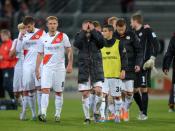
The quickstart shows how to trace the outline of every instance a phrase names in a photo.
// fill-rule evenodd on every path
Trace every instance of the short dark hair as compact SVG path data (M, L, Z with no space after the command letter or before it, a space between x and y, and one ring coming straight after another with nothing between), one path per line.
M140 24L144 23L143 22L143 17L140 13L136 13L132 15L131 18L132 19L135 21L136 21Z
M84 19L83 24L86 23L93 23L93 21L91 20L85 20Z
M106 28L110 31L114 32L114 29L112 25L104 25L103 28Z
M117 20L116 26L123 27L125 24L126 26L126 22L124 18L121 18Z
M34 18L31 16L26 16L23 20L23 24L26 25L30 24L34 24L35 22Z

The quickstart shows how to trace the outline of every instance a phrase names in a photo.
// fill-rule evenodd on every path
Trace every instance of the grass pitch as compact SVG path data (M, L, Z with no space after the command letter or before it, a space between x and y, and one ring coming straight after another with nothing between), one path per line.
M19 118L19 114L21 109L19 107L18 111L0 111L0 131L174 131L175 129L175 112L173 113L168 113L167 108L167 100L150 100L149 105L149 119L145 121L139 121L135 118L138 114L138 109L135 103L133 102L130 112L130 121L128 122L122 122L119 124L114 123L113 121L104 123L95 123L93 122L89 125L83 125L83 121L84 121L81 103L81 99L74 98L65 98L62 113L61 123L55 123L54 120L54 100L52 97L50 100L47 116L47 122L43 123L39 121L20 121ZM27 118L31 119L31 114L29 109L28 108L27 117Z

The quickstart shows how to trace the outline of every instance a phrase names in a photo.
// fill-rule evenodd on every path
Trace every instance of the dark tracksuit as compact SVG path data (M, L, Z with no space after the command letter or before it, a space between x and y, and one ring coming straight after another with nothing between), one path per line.
M168 48L164 56L163 63L162 71L163 70L169 70L171 64L173 61L173 67L172 65L173 69L172 82L172 88L170 92L169 103L170 108L174 109L174 105L175 101L174 102L175 98L175 59L174 61L175 53L175 33L171 38L171 40L170 40Z

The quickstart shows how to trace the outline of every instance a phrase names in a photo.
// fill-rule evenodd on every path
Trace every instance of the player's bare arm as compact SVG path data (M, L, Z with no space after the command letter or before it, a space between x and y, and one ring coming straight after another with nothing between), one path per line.
M68 60L68 64L66 69L67 73L71 73L73 69L72 67L73 63L73 52L71 47L70 47L66 48L66 49Z

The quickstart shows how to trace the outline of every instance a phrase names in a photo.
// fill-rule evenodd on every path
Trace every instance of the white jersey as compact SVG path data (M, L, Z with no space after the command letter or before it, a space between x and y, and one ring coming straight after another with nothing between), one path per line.
M41 44L40 42L40 38L46 33L43 30L35 28L34 30L35 31L31 33L27 32L26 33L22 38L21 40L19 37L20 43L22 45L18 46L17 47L19 51L20 49L20 47L23 51L24 57L24 64L31 65L35 68L37 55L39 44Z
M23 60L24 56L23 55L23 51L22 50L19 52L16 51L16 54L17 62L15 66L15 68L19 68L22 69ZM18 39L14 39L13 44L12 42L12 46L10 50L11 52L15 47L15 51L18 43L19 45L19 40Z
M42 37L41 41L42 39L42 44L39 49L39 50L37 51L45 53L44 54L43 63L43 68L50 67L48 68L63 70L64 72L65 68L65 48L70 47L71 47L71 45L69 39L67 35L61 32L55 32L57 33L53 36L50 36L48 32L44 37Z

